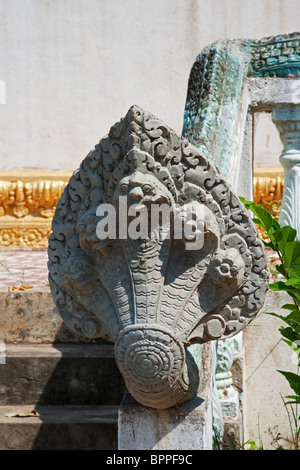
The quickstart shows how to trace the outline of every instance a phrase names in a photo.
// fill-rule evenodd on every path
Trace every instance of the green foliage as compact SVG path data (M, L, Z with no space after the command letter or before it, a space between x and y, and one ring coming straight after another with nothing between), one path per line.
M254 440L250 440L245 444L248 444L249 448L248 446L247 450L264 450L263 446L261 445L257 445Z
M300 431L300 417L296 406L300 404L300 377L299 373L300 359L300 242L296 239L297 231L289 225L281 227L276 219L266 210L260 205L240 197L240 199L247 209L251 210L255 216L252 220L264 229L270 241L267 242L263 241L266 246L278 254L281 264L275 266L277 271L284 279L268 284L271 291L284 291L291 297L292 303L284 304L281 308L291 312L286 316L268 312L268 314L276 317L283 321L287 326L279 329L282 336L282 340L292 349L298 359L298 374L285 371L278 371L285 377L294 393L294 395L285 396L285 406L290 405L295 405L296 409L292 408L294 447L298 450Z
M266 246L278 253L281 263L280 265L276 265L276 269L285 279L270 284L269 288L274 291L285 291L292 299L294 304L287 304L285 308L294 312L299 312L300 298L300 242L295 239L297 233L295 229L289 226L281 227L275 218L266 210L258 204L251 201L247 201L241 197L240 200L244 203L245 207L253 212L256 217L252 220L257 224L261 226L266 232L270 240L269 242L264 242ZM299 313L293 317L295 321L291 326L294 329L296 320L297 317L299 327Z

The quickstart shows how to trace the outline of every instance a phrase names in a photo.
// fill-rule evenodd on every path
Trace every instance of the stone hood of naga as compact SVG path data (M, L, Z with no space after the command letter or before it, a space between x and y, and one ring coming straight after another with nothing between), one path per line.
M163 122L137 106L133 106L87 156L71 178L57 206L49 243L49 279L52 295L63 320L76 333L88 338L104 337L115 343L115 354L117 363L131 394L143 405L161 409L177 404L195 395L198 384L196 365L186 348L191 344L229 338L242 330L257 313L262 305L267 287L267 273L263 244L248 213L211 160L184 138L179 136ZM151 236L150 230L138 239L120 235L120 214L124 215L119 206L120 195L130 214L130 207L137 203L147 208L149 217L151 206L164 204L173 209L183 208L192 203L201 217L203 239L200 247L188 249L185 235L174 237L174 224L160 221L156 229L159 234L167 232L168 236ZM101 237L97 231L99 208L108 203L115 208L117 217L114 238Z

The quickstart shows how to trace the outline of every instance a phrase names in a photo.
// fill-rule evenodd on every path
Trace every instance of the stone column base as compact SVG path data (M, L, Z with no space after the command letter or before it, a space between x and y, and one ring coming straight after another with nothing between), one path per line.
M192 399L177 406L164 410L157 410L140 405L128 392L124 397L119 410L118 429L118 450L212 450L212 412L211 408L212 400L212 373L214 369L214 355L215 347L214 343L207 343L202 348L201 361L202 365L201 370L200 384L197 396Z

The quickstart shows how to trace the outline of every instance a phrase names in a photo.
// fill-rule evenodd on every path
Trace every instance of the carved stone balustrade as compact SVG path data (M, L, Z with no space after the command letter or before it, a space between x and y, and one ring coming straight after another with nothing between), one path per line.
M286 104L276 105L273 111L272 116L274 122L280 134L283 145L283 150L280 157L280 161L284 169L284 188L279 220L280 225L289 225L293 227L297 230L297 238L300 239L300 105ZM300 92L300 83L299 90Z
M182 135L214 161L221 173L228 179L239 195L251 198L253 165L252 130L254 113L263 111L270 112L278 105L292 104L296 105L300 103L300 33L295 33L270 37L259 40L230 40L218 41L207 46L197 57L190 72L186 100Z
M187 349L189 345L232 337L242 330L257 313L263 303L268 280L263 244L248 213L210 159L157 118L134 105L122 120L114 125L107 136L91 151L71 178L57 206L52 226L53 230L49 240L49 278L52 295L65 322L76 333L89 337L105 336L115 343L115 357L129 391L138 402L151 408L164 409L177 405L195 396L199 387L199 372L192 356ZM130 238L134 211L137 203L141 213L145 211L149 227L137 237ZM110 206L114 208L117 219L110 236L96 230ZM163 216L152 231L153 206L168 208L172 217L166 221ZM195 210L193 217L196 229L191 236L185 232L190 204ZM180 229L175 223L176 213L180 213ZM195 237L202 235L202 244L195 243Z
M218 392L218 396L222 406L223 414L223 418L228 419L237 418L239 407L239 402L240 398L237 389L233 387L233 375L231 370L235 358L240 355L242 348L242 335L239 334L232 338L218 342L217 351L216 374L216 385Z

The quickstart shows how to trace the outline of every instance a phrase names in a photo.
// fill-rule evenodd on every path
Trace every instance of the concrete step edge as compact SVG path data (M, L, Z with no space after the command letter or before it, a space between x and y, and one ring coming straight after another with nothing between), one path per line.
M78 423L101 424L118 424L118 411L119 407L115 405L101 405L103 406L91 405L83 406L77 405L51 406L29 405L4 405L0 407L0 424L20 424L24 425L31 424L63 424ZM17 414L30 412L34 410L39 414L36 416L18 417Z
M90 344L37 344L23 344L5 343L5 349L2 353L2 363L7 356L16 358L23 357L68 357L72 358L77 357L91 357L114 358L114 345Z

